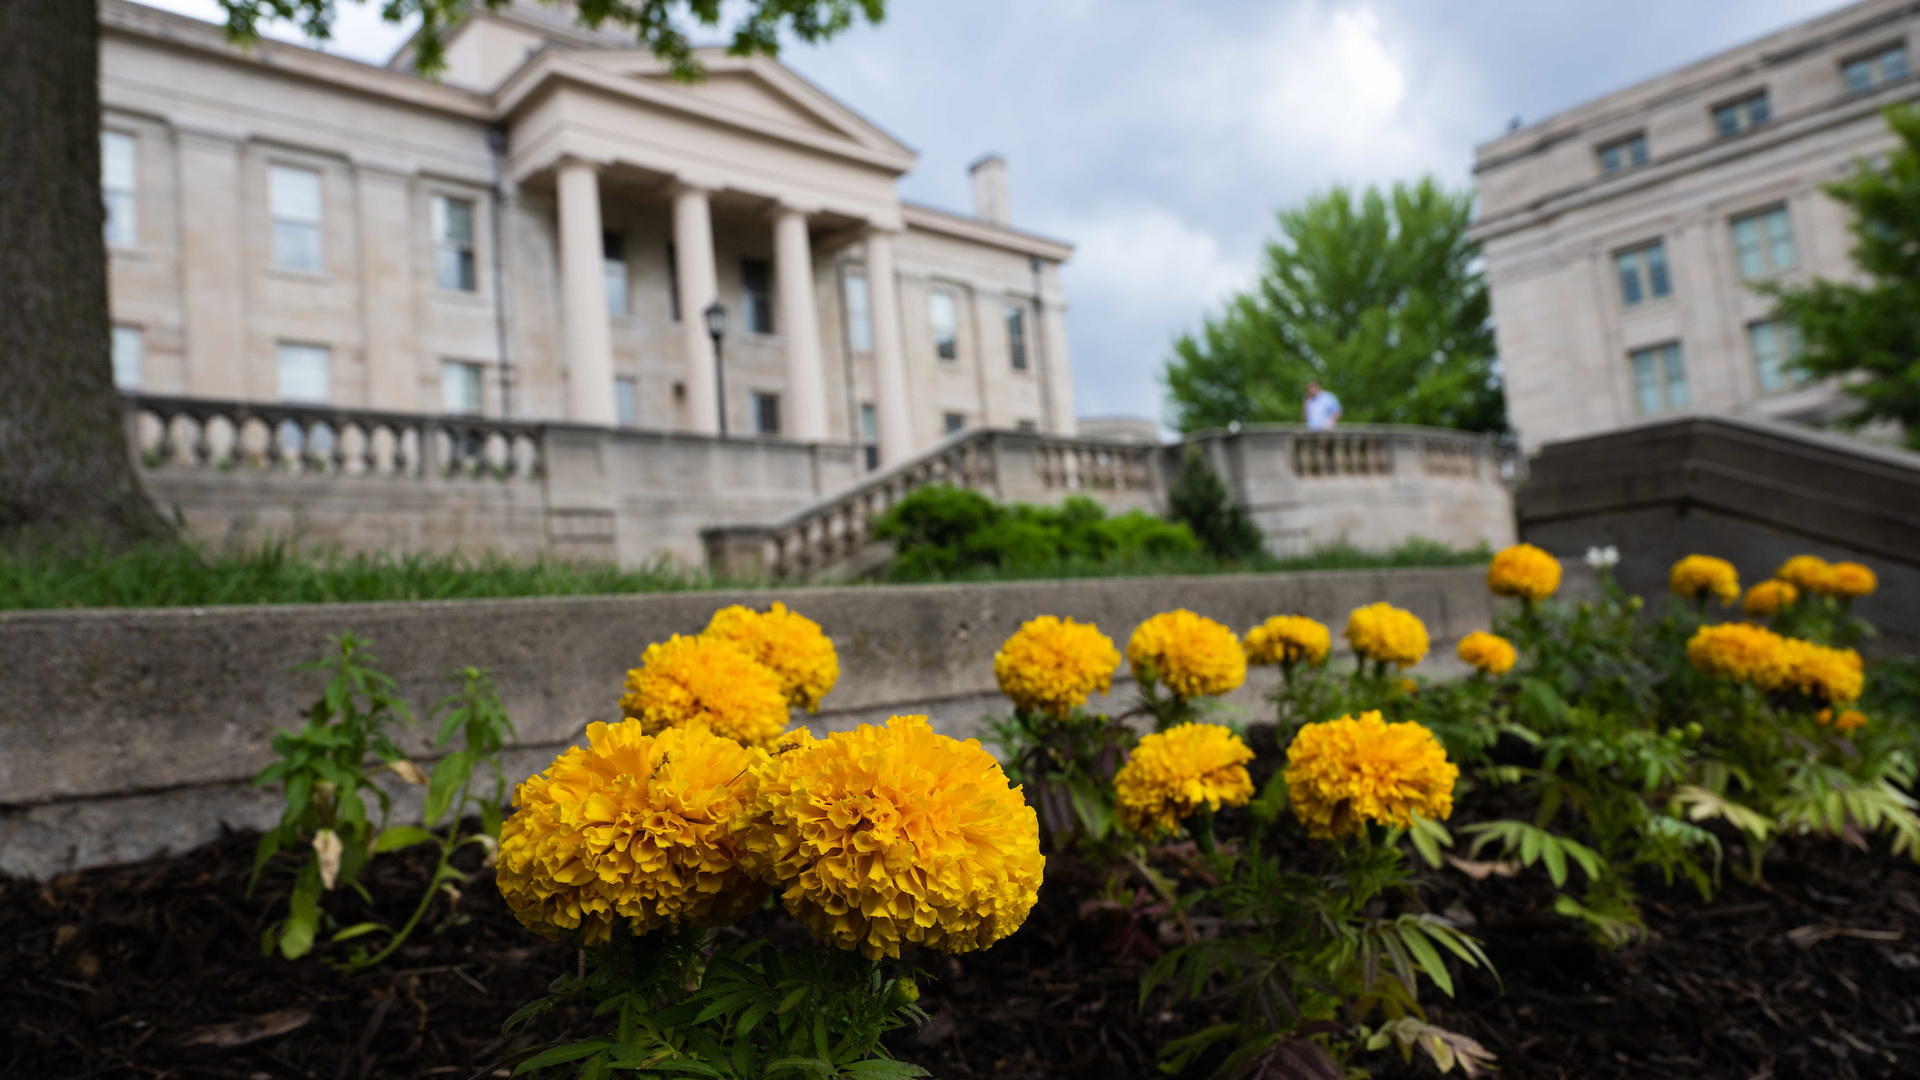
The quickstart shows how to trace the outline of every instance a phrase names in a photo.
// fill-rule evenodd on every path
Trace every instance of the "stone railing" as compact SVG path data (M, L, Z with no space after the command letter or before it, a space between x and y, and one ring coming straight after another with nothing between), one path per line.
M717 572L743 576L768 575L783 579L856 576L885 562L889 552L871 537L871 524L914 490L943 483L981 491L999 501L1052 502L1077 494L1094 498L1112 509L1158 508L1162 500L1157 445L1043 436L1030 433L985 429L956 434L922 454L872 476L768 526L724 526L705 530L709 567Z
M149 470L242 470L339 478L539 478L544 470L544 431L541 425L459 416L430 416L285 404L241 402L149 395L126 396L134 451Z

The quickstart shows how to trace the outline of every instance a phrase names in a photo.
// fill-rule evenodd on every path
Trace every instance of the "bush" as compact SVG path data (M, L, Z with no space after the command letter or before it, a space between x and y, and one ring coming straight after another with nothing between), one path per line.
M1069 562L1123 561L1199 554L1202 546L1185 526L1170 523L1139 510L1109 518L1097 501L1074 496L1057 508L1022 504L1003 506L974 490L936 485L914 491L875 523L873 536L895 542L896 553L887 573L892 581L923 581L987 570L1031 571Z
M1224 484L1200 449L1190 446L1186 449L1180 474L1168 493L1170 516L1187 527L1209 553L1217 558L1237 561L1252 559L1263 553L1263 537L1243 507L1232 501Z

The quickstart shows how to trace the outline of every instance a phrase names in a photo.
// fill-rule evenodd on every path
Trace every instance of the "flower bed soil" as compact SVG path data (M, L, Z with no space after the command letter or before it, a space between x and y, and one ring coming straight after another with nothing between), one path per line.
M502 1076L500 1022L576 961L574 950L535 938L513 921L485 873L476 873L449 925L441 902L416 940L376 971L344 976L313 960L294 963L261 957L257 943L275 888L244 896L255 837L238 834L175 858L69 876L50 883L0 880L0 1075L45 1080L86 1077L397 1078ZM1539 871L1475 881L1455 868L1429 874L1423 902L1483 938L1501 978L1456 969L1461 999L1431 1001L1431 1020L1476 1038L1498 1056L1501 1077L1729 1079L1920 1077L1920 867L1829 839L1780 843L1758 888L1731 881L1707 904L1684 887L1644 881L1649 939L1611 954L1597 951L1578 928L1548 911L1553 891ZM1156 1045L1217 1019L1210 1006L1138 1004L1138 980L1161 932L1154 919L1082 904L1100 891L1102 872L1056 856L1032 918L1018 934L988 951L961 957L924 956L923 1002L933 1022L892 1036L891 1049L943 1079L1153 1077ZM380 856L363 879L396 923L432 868L425 850ZM541 1019L540 1039L595 1030L594 1018L563 1008ZM1433 1075L1431 1067L1383 1052L1365 1059L1378 1076ZM790 919L769 912L741 925L748 934L785 937L799 933ZM362 918L345 892L329 898L343 916ZM1177 850L1157 856L1164 871L1183 867Z

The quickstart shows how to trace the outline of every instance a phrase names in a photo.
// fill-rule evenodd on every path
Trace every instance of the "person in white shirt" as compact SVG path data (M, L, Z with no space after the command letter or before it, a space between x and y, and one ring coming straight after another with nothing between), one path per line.
M1335 395L1325 390L1316 382L1309 382L1306 387L1306 396L1304 400L1304 413L1307 429L1316 431L1329 430L1334 428L1342 414L1340 403Z

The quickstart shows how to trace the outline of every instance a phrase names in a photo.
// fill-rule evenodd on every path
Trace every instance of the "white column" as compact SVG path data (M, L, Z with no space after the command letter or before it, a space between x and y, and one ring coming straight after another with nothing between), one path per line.
M680 313L684 338L689 431L716 436L720 432L717 378L712 342L706 329L704 311L718 296L709 195L705 188L681 183L673 195L673 224ZM738 328L740 313L733 312L731 321Z
M787 365L789 435L798 440L817 443L828 438L826 389L806 215L798 209L782 206L775 212L774 245L778 298L779 330L784 339Z
M610 329L604 282L604 250L596 167L591 163L568 159L558 169L561 274L567 351L568 419L581 423L611 426L616 422L611 355Z
M912 455L913 447L911 408L901 328L901 316L895 270L892 233L875 228L866 234L866 262L875 371L876 405L880 464L884 467L898 464Z

